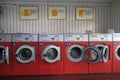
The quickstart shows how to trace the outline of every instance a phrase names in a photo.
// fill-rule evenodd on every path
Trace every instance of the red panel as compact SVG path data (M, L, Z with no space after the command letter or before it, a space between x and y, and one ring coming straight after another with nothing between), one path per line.
M9 51L10 59L9 57L10 63L9 64L1 63L0 66L0 76L4 76L13 75L13 67L12 56L11 52L12 53L11 47L12 43L10 42L0 42L0 45L7 46L9 47Z
M109 50L110 54L110 56L108 61L106 63L102 62L95 63L93 64L89 63L89 73L111 73L112 71L112 50L113 52L112 42L93 42L93 44L94 46L98 44L102 44L110 46L109 47L110 52Z
M88 42L68 42L68 46L65 47L64 58L64 74L83 74L88 73L88 62L85 61L75 62L70 61L67 56L67 51L70 46L76 44L78 44L82 46L86 46L87 47L88 46Z
M118 41L116 45L113 45L113 73L117 73L120 72L120 60L117 59L115 55L115 52L116 48L120 45L120 41L119 43Z
M31 75L38 74L38 42L17 42L15 47L14 45L13 48L13 66L14 64L13 68L14 66L13 72L14 70L14 75ZM22 45L30 45L35 47L36 53L36 57L35 61L25 64L20 63L16 60L15 55L15 53L19 46L20 47Z
M40 45L39 48L39 55L40 53L39 57L40 55L39 62L40 62L39 65L39 72L41 75L50 74L63 74L63 53L64 47L63 49L64 43L62 42L43 42L41 47ZM61 60L54 63L48 63L43 60L42 59L42 55L41 57L42 53L42 51L47 45L51 45L50 44L56 45L61 47L61 53L62 51Z

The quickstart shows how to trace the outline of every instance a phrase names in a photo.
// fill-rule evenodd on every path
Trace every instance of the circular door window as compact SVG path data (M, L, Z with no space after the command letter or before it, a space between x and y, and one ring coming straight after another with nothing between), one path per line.
M50 45L46 46L43 50L42 55L42 60L43 58L46 62L51 63L53 63L59 60L60 60L61 55L60 57L61 54L60 47L55 45Z
M76 47L74 47L73 49L72 47L70 54L72 58L76 59L80 58L82 54L82 50L80 48Z
M103 61L103 51L105 47L105 45L101 44L99 44L95 46L97 49L98 47L98 50L100 51L100 55L99 53L100 57L99 61ZM94 58L98 55L95 54L95 50L92 50L92 57Z
M57 57L58 53L56 49L55 48L52 48L48 49L48 50L45 56L49 59L52 60L53 60Z
M81 46L77 44L70 46L67 52L68 59L73 62L78 62L82 60L83 60L83 46Z
M35 47L33 47L29 45L24 45L20 46L17 50L15 56L16 54L16 58L18 62L23 63L28 63L32 61L35 61Z
M89 62L90 63L95 63L99 61L100 57L100 50L99 52L98 48L94 47L90 46L92 47L87 47L84 52L85 58L85 60Z
M119 61L120 59L120 47L119 45L116 49L115 54L116 57Z
M32 53L30 49L24 48L20 50L18 54L20 58L20 59L24 60L28 60L32 57Z
M2 48L0 48L0 60L3 60L4 58L4 51L3 53L4 49Z
M5 53L6 55L5 50L6 47L2 45L0 45L0 63L4 63L5 61Z

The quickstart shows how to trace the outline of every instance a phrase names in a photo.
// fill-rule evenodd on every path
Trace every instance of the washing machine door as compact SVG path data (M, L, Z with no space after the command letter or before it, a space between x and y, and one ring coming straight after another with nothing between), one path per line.
M101 44L99 44L94 47L98 48L99 52L100 50L100 56L99 54L100 57L97 62L102 62L100 61L107 62L109 58L109 47L105 45ZM96 56L94 49L92 52L92 56L94 59L97 55Z
M102 53L104 54L102 54L103 62L107 62L109 59L110 54L109 53L109 47L107 46L105 46Z
M9 64L9 48L6 46L0 45L0 63L4 63Z
M105 45L101 44L99 44L94 47L96 47L100 50L101 56L100 60L99 61L107 62L109 58L109 47Z
M67 55L69 60L73 62L78 62L82 60L83 60L83 51L84 47L80 45L76 44L75 44L71 46L70 46L67 51Z
M93 46L88 46L90 47L85 48L84 53L84 58L87 62L91 63L95 63L99 62L99 61L101 58L100 52L101 53L99 49Z
M120 44L115 50L115 54L116 58L120 61Z
M54 63L60 60L61 58L61 50L60 46L52 45L48 45L43 49L42 54L42 59L49 63Z
M21 63L29 63L33 61L35 61L35 47L28 45L23 45L19 47L17 48L19 49L17 49L15 54L16 58L17 61Z

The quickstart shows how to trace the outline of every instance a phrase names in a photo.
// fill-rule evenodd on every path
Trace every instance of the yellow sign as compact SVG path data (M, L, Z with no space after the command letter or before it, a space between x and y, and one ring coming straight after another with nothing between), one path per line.
M28 16L32 15L31 11L28 9L24 9L24 11L22 13L23 16Z
M52 12L52 16L57 16L58 14L58 10L57 9L53 9Z
M84 17L84 10L79 10L79 15L80 17Z

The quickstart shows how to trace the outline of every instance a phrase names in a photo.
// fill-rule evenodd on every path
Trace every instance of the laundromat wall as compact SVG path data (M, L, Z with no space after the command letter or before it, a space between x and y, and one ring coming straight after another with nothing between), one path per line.
M98 33L101 32L105 32L109 29L115 29L115 32L120 32L120 23L119 25L120 19L120 0L114 0L111 2L97 2L97 0L93 4L93 2L88 3L83 1L83 2L79 2L79 0L42 0L35 0L37 1L27 0L22 1L20 0L0 0L0 4L2 11L1 15L0 16L0 26L4 31L6 33L85 33L86 30L91 30ZM26 5L38 6L39 8L39 20L20 20L19 17L19 5L23 4ZM48 16L47 15L48 9L47 9L49 5L60 6L65 6L66 8L66 19L64 20L48 20ZM75 8L80 6L88 6L93 7L94 13L93 12L94 17L93 20L76 20L75 17Z

